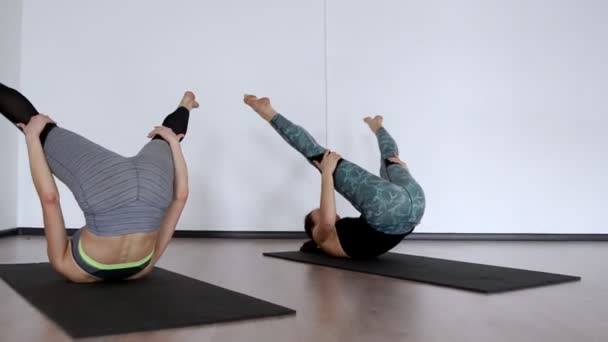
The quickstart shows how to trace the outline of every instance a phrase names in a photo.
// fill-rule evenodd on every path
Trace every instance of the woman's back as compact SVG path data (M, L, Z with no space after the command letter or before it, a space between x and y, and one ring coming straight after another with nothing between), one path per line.
M133 262L145 258L153 251L159 235L158 231L143 233L134 233L125 235L111 236L97 236L84 227L82 230L80 237L81 244L87 255L99 263L108 264L117 264Z

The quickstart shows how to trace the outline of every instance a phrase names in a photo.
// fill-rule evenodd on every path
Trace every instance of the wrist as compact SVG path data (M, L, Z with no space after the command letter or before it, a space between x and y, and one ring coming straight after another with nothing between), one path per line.
M38 134L34 134L28 133L26 135L25 133L26 142L27 144L39 142L40 140L40 138Z
M180 144L179 140L173 140L169 142L170 147L173 149L179 149L181 148L181 144Z
M325 169L320 173L322 173L322 177L327 178L333 180L333 174L335 170L336 169L332 170Z

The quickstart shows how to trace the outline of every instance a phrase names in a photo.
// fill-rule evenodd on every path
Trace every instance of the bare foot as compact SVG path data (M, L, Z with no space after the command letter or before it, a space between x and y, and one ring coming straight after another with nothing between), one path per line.
M195 108L199 108L199 104L196 100L195 95L194 93L190 91L186 91L179 105L180 107L184 107L188 109L190 111Z
M248 105L263 118L267 121L271 122L272 118L278 113L272 108L269 98L265 97L259 99L254 95L247 95L247 93L244 97L244 103Z
M379 115L374 116L376 117L368 117L364 118L364 121L374 133L378 133L377 132L383 125L383 117Z

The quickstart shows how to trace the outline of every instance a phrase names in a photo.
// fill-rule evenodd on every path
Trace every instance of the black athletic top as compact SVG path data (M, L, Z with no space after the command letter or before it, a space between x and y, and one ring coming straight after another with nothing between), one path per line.
M357 218L343 218L337 221L335 226L340 243L345 253L350 257L354 259L374 258L387 252L401 242L405 236L411 232L395 235L383 233L376 230L367 223L363 217Z

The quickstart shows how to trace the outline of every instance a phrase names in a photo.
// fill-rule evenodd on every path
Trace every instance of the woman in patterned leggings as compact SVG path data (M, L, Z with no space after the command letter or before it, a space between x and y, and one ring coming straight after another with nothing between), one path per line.
M268 98L259 99L252 95L246 95L243 101L264 119L293 147L321 172L322 182L320 208L312 211L305 216L305 230L312 241L305 243L301 250L308 252L321 251L334 257L357 258L372 258L385 253L394 247L420 223L425 209L425 198L423 190L411 175L407 167L398 157L398 146L382 125L383 117L365 118L366 122L377 137L381 155L381 168L379 177L344 159L320 145L301 127L294 124L273 109ZM334 189L349 201L362 215L357 218L340 218L336 213Z

